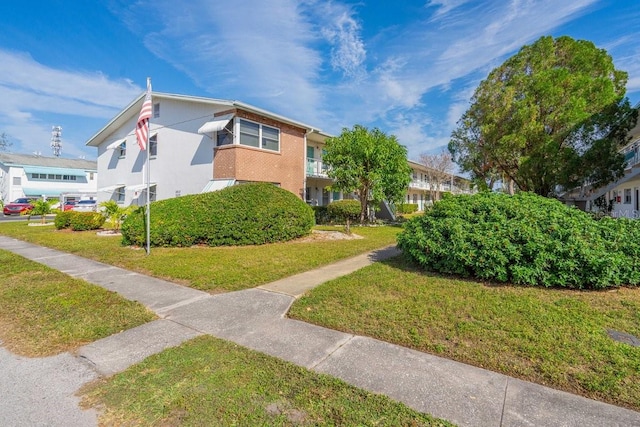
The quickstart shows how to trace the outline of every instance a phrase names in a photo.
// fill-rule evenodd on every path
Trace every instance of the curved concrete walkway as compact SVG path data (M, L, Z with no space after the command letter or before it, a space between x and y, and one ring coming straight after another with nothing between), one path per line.
M640 413L512 378L496 373L365 337L340 332L286 318L286 313L296 297L321 283L396 254L396 249L390 248L362 255L253 289L214 295L65 253L0 236L0 247L121 294L126 298L140 302L158 314L161 319L95 342L79 349L71 364L80 372L80 380L72 381L71 389L93 379L94 375L84 370L90 365L96 374L107 375L119 372L153 354L202 334L210 334L294 363L312 370L332 375L364 389L389 396L417 410L467 426L640 426ZM18 399L10 404L0 401L0 425L93 425L96 414L85 416L78 408L73 415L69 406L60 406L61 422L37 422L32 400ZM62 376L66 374L64 362L57 365ZM68 400L68 391L59 390L60 398ZM0 352L0 363L4 363L5 352ZM57 357L67 361L71 356L66 354ZM55 358L47 358L53 365L57 363ZM52 400L55 390L47 393Z

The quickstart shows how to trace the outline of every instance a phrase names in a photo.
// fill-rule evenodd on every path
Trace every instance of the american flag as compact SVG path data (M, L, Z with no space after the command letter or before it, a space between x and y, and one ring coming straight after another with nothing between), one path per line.
M140 150L145 151L148 139L149 129L149 120L152 116L152 107L151 84L151 80L149 77L147 80L147 90L146 94L138 119L135 132Z

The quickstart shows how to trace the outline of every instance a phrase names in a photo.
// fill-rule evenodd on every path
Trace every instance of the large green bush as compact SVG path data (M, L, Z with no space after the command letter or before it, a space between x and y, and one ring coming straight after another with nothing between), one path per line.
M637 286L640 282L640 221L606 218L596 220L588 214L554 200L527 193L520 193L514 196L491 193L447 197L422 214L409 220L398 237L398 245L409 257L428 270L491 281L525 285L587 289L600 289L612 286L627 285Z
M151 246L190 246L196 244L203 244L211 246L234 245L254 245L288 240L309 234L314 224L314 214L312 208L290 192L267 183L250 183L226 188L220 191L179 197L151 203L150 242ZM122 225L123 244L144 245L146 241L145 220L145 210L141 208L126 217Z

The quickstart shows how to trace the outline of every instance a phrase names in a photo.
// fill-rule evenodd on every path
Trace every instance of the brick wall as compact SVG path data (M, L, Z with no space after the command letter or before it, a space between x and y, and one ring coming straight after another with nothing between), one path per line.
M304 139L305 130L297 127L240 110L237 110L236 116L280 129L280 152L274 152L241 145L230 145L219 147L214 150L214 168L213 175L215 179L234 178L239 181L256 181L277 183L283 188L301 197L304 183L306 149Z

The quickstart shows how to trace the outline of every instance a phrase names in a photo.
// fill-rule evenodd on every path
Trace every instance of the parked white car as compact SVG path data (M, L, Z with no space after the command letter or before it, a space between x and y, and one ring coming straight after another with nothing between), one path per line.
M72 209L73 211L88 212L93 212L97 211L97 201L95 200L80 200L74 205Z

